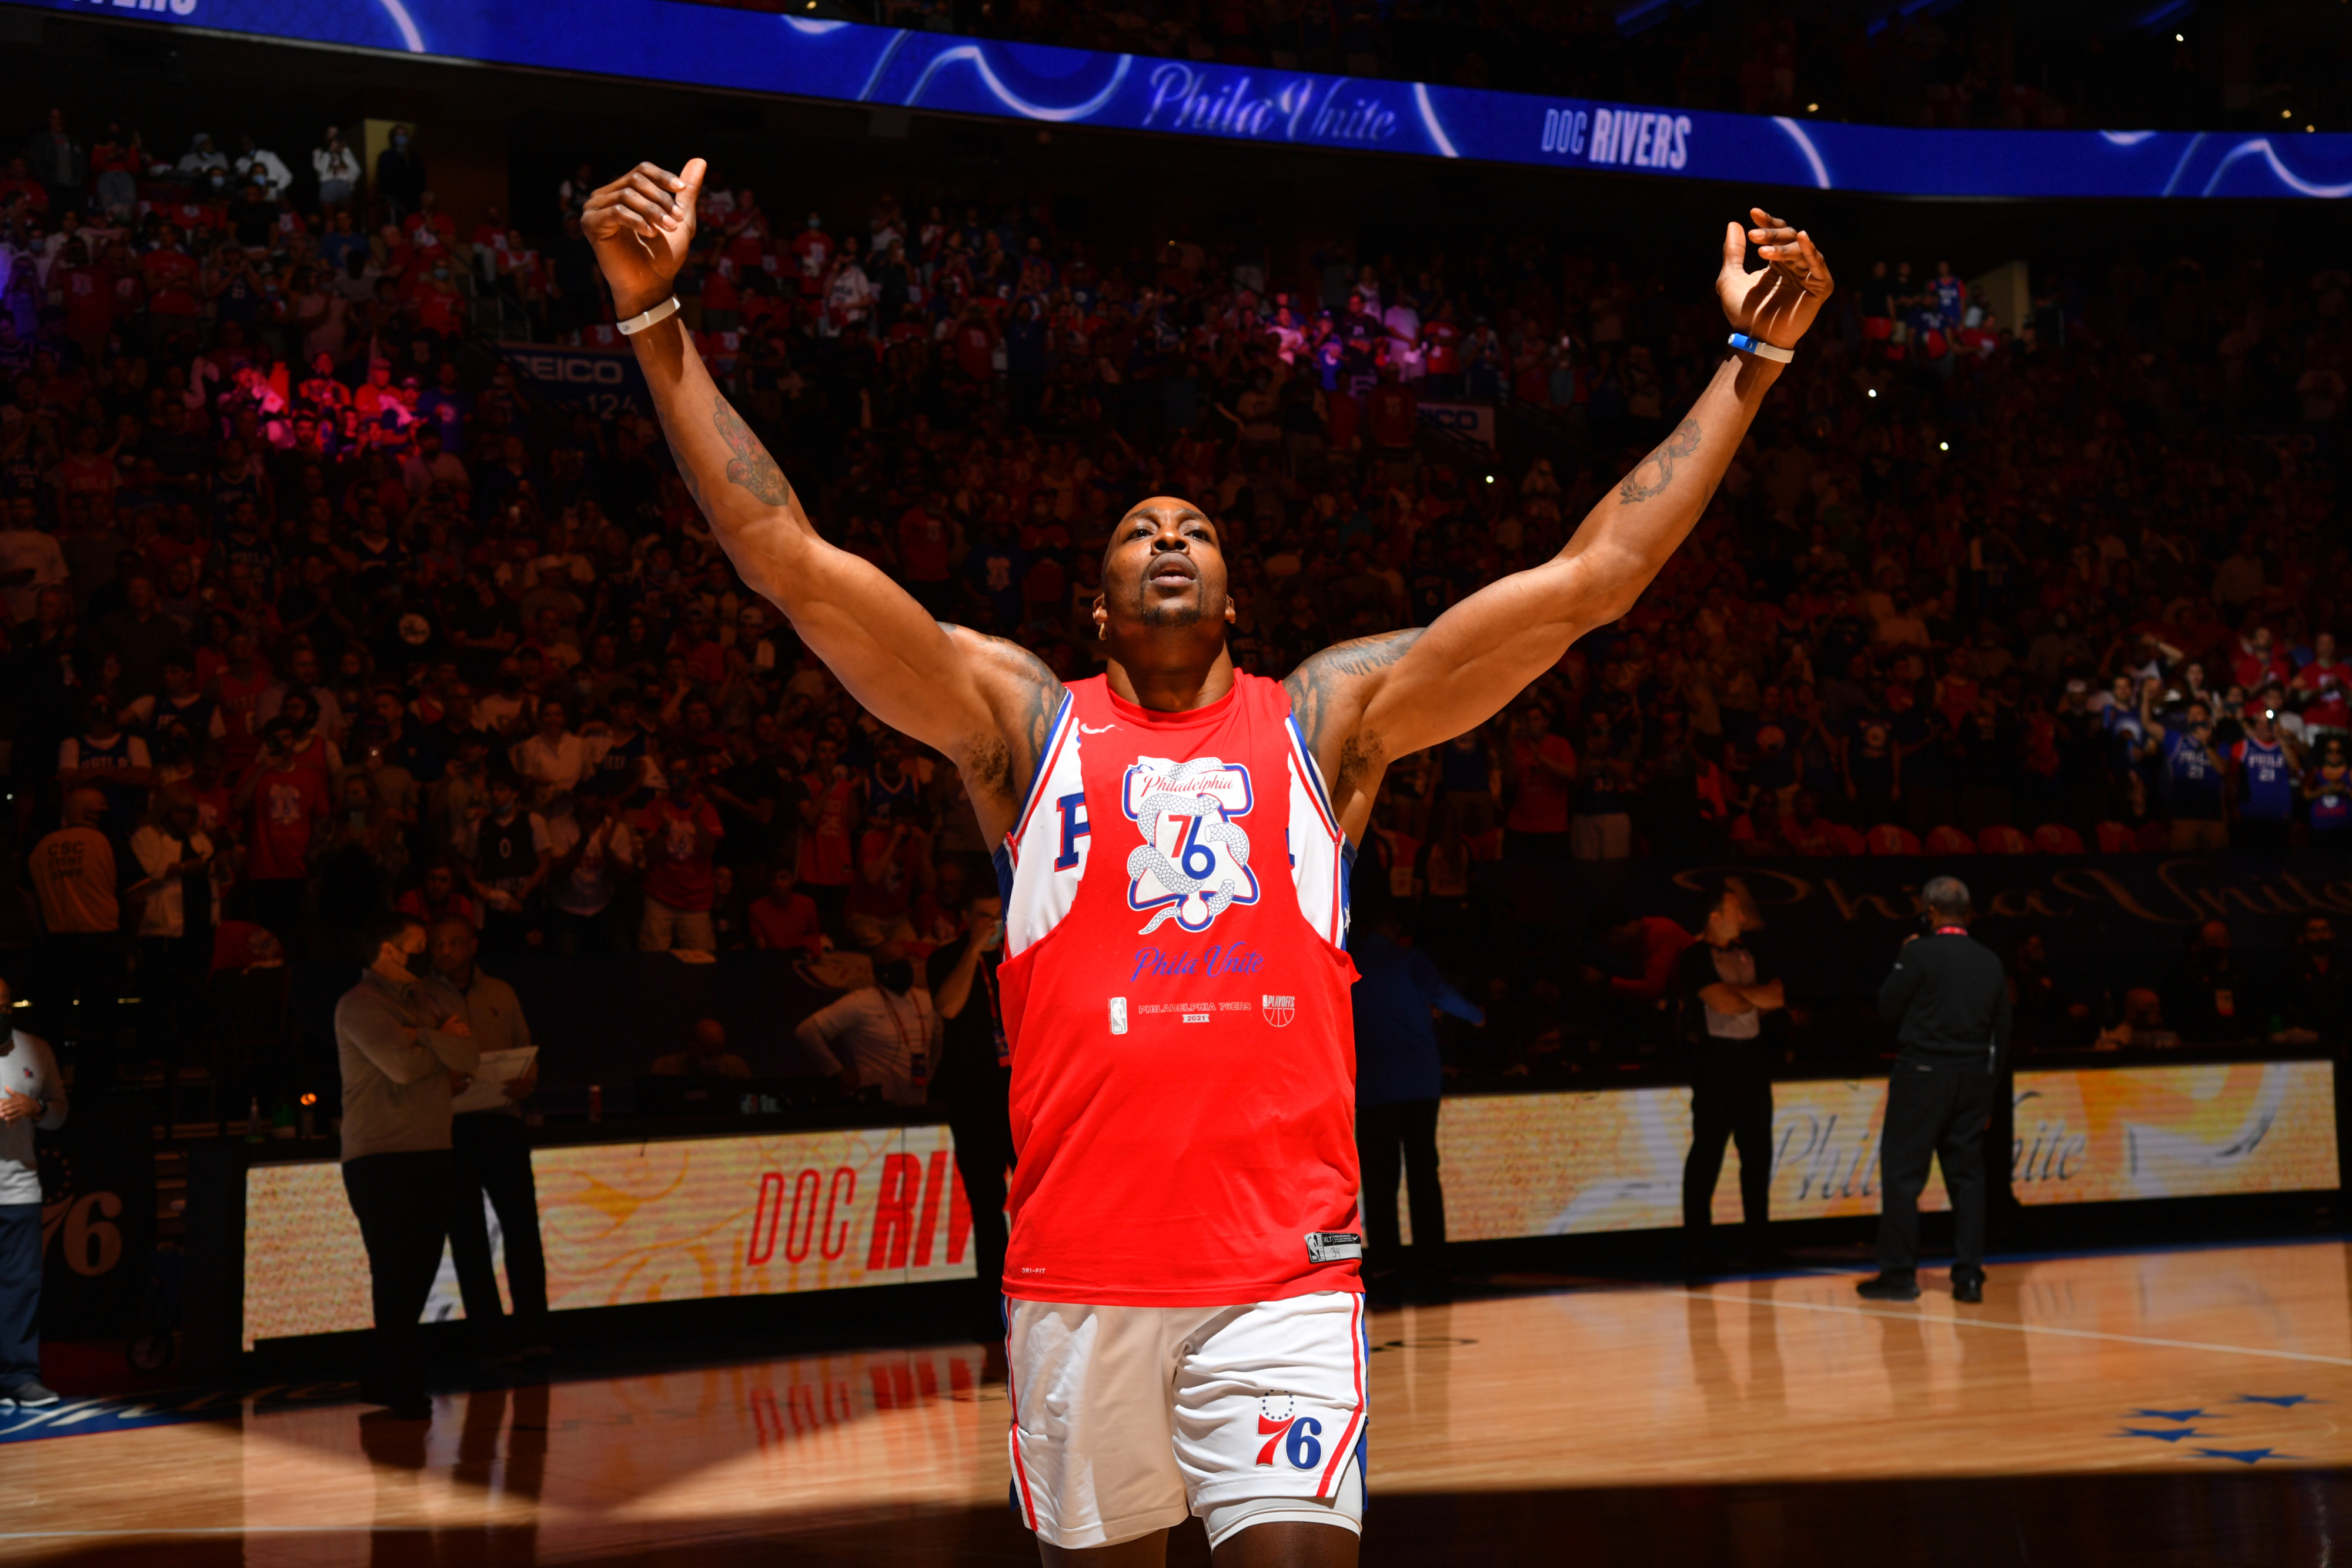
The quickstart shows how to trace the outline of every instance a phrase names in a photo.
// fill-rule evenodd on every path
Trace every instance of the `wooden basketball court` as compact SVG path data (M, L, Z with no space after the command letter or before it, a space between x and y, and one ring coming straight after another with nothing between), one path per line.
M1376 1313L1368 1563L1538 1562L1766 1565L1821 1563L2277 1564L2340 1562L2352 1547L2352 1248L2333 1242L2063 1259L1996 1266L1982 1308L1957 1306L1936 1275L1916 1306L1860 1302L1852 1273L1806 1273L1694 1290L1619 1287L1518 1294ZM950 1344L556 1381L439 1398L431 1427L371 1420L331 1397L247 1405L234 1418L6 1443L0 1553L19 1561L311 1565L571 1562L1000 1563L1035 1560L1006 1511L1005 1398L986 1349ZM1180 1538L1174 1561L1205 1560L1197 1532Z

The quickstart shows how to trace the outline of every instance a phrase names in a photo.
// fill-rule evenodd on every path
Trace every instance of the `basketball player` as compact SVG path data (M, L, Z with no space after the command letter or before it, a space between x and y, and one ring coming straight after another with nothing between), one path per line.
M1013 1504L1050 1563L1155 1564L1187 1512L1202 1516L1220 1568L1354 1564L1361 1522L1367 1414L1345 919L1347 871L1387 763L1483 723L1557 661L1580 633L1623 616L1693 526L1779 371L1831 290L1830 272L1809 237L1757 209L1749 231L1727 225L1717 286L1736 345L1685 419L1591 513L1556 559L1484 588L1425 627L1356 640L1308 658L1282 684L1235 672L1224 643L1234 611L1215 524L1185 499L1142 498L1112 530L1093 617L1108 673L1066 685L1017 644L936 622L877 567L821 539L776 462L717 390L676 318L671 281L688 254L705 163L673 173L646 163L594 193L583 221L686 482L745 582L779 606L858 702L957 764L996 855L1006 904L999 996L1012 1055L1011 1121L1017 1155L1005 1277ZM1767 265L1746 271L1747 240Z

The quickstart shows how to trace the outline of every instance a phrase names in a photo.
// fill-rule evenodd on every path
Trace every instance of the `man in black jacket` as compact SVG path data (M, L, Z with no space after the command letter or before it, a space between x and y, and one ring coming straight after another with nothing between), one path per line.
M1858 1286L1859 1294L1873 1300L1916 1300L1918 1201L1932 1155L1938 1159L1955 1218L1955 1260L1951 1277L1956 1301L1982 1301L1986 1186L1983 1139L1994 1103L1999 1051L2008 1044L2012 1013L2000 959L1966 934L1972 905L1968 890L1955 877L1933 878L1922 891L1930 933L1907 939L1879 994L1880 1011L1891 1022L1899 1022L1898 1045L1884 1121L1881 1165L1882 1218L1876 1249L1881 1273Z

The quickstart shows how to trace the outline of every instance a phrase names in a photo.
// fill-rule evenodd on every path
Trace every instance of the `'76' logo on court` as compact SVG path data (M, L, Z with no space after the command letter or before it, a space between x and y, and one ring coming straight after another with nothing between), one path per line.
M1130 908L1152 915L1139 932L1149 934L1171 918L1188 933L1204 932L1226 907L1256 903L1260 885L1249 867L1250 841L1236 819L1247 815L1255 803L1249 769L1210 757L1180 762L1142 757L1125 772L1120 797L1124 812L1137 826L1143 841L1128 857Z

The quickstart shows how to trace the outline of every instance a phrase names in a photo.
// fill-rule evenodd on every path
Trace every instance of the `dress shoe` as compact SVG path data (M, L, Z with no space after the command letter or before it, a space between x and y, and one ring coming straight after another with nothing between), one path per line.
M1865 1299L1875 1301L1908 1301L1917 1300L1921 1293L1914 1272L1883 1272L1856 1285L1857 1294Z
M1960 1271L1955 1270L1952 1277L1952 1295L1956 1302L1979 1304L1982 1302L1985 1276L1981 1270Z

